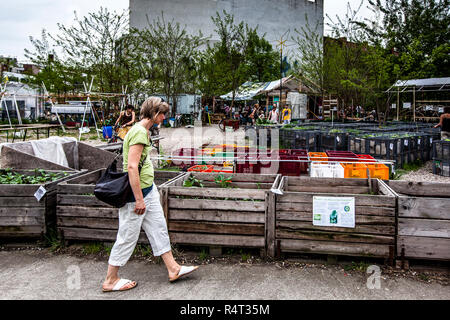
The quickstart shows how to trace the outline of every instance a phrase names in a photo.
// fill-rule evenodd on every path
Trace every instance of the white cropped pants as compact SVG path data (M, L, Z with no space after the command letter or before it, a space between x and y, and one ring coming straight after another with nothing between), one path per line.
M139 238L141 227L143 228L149 240L154 256L159 256L171 250L171 246L164 214L160 201L160 195L154 183L152 191L144 198L146 209L145 214L139 215L134 212L135 202L128 203L119 209L119 228L116 240L110 254L109 264L113 266L124 266L131 256Z

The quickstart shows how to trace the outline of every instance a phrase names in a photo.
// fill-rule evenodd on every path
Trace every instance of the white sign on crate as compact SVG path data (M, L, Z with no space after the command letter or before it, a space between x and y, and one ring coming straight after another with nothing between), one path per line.
M46 193L46 189L42 186L40 186L37 191L36 191L34 195L38 202L40 201L45 194Z
M313 225L317 226L334 227L355 228L355 197L333 197L313 196Z

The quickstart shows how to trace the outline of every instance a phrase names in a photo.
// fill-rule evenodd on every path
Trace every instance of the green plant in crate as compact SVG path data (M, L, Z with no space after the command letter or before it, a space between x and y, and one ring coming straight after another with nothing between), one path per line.
M232 188L231 184L232 182L232 176L228 177L224 177L226 176L222 174L220 174L215 177L214 182L222 188Z
M198 179L195 177L191 175L185 182L184 180L183 187L199 187L203 188L204 187L203 182L202 180Z
M60 173L46 172L41 169L34 169L34 175L26 175L14 172L10 169L6 169L1 171L0 180L0 184L43 184L51 181L55 181L61 179L69 174L65 172Z

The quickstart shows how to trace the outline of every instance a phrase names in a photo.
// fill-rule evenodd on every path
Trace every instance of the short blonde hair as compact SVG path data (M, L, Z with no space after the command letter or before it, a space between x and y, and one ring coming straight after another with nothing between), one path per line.
M149 119L154 120L158 114L164 113L164 114L168 112L169 110L169 105L160 98L158 97L154 97L154 96L146 99L141 106L139 119L141 120L145 118Z

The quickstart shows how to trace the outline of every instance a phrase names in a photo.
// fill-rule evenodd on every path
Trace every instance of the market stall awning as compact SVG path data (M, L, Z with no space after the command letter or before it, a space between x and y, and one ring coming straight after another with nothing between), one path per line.
M414 90L416 92L427 91L431 92L446 91L450 91L450 77L443 78L432 78L422 79L402 80L398 80L393 86L386 91L389 92L396 91L405 92L410 92Z
M237 90L235 94L235 101L239 101L252 100L255 96L269 92L280 88L280 80L276 80L269 82L252 82L248 81L241 85ZM280 79L284 88L285 89L294 90L298 87L298 80L297 80L291 76ZM228 93L228 94L220 96L221 99L228 100L232 100L233 92ZM292 81L296 81L297 84L292 84Z

